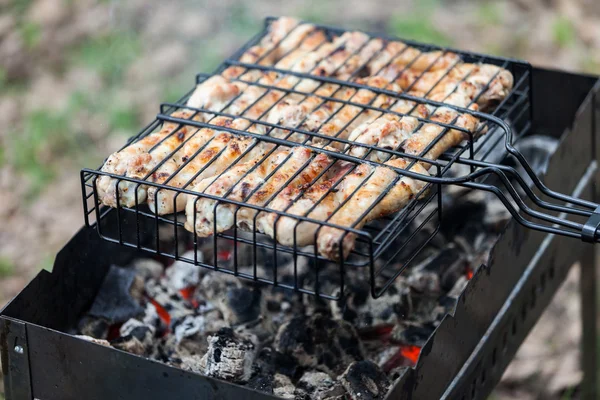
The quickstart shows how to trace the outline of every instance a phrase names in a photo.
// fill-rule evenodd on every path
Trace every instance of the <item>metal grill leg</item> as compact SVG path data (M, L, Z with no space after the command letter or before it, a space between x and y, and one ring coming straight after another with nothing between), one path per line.
M582 255L581 260L580 288L581 292L582 341L582 357L581 362L584 375L582 385L582 399L587 400L592 400L597 398L598 391L597 382L598 365L597 360L597 342L598 338L597 319L597 296L596 281L597 277L596 268L596 250L595 246L589 245Z

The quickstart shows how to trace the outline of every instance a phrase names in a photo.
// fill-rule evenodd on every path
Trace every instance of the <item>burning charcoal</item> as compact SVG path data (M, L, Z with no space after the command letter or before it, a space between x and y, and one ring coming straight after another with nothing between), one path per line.
M214 335L208 337L208 350L203 359L205 365L204 374L217 378L229 380L236 382L247 382L251 376L252 370L252 366L256 353L256 338L251 336L246 338L235 336L233 330L229 328L223 328Z
M109 347L110 347L110 343L106 340L102 339L97 339L93 337L85 335L74 335L74 337L90 342L104 346Z
M412 323L407 321L403 321L395 326L391 334L391 338L394 343L405 345L412 345L420 347L423 347L433 332L436 327L429 325L420 325L416 323Z
M152 259L145 258L143 259L138 259L133 262L132 265L138 275L142 277L144 280L153 279L159 279L163 273L164 269L163 264L157 261Z
M109 269L88 314L92 316L103 318L107 320L110 324L122 322L142 314L143 310L138 303L132 296L130 290L135 278L135 271L130 268L121 268L113 265Z
M192 264L182 260L176 260L171 266L166 269L165 276L166 283L171 289L180 290L196 286L200 283L201 267L198 265ZM188 251L181 256L190 259L194 259L194 251ZM198 257L198 261L202 261L201 252Z
M303 374L296 386L296 399L314 399L319 400L340 398L345 394L345 390L340 383L334 380L328 375L322 372L308 371Z
M146 284L146 291L149 297L162 307L169 316L170 320L175 320L195 313L193 306L177 291L169 287L164 286L159 281L149 280Z
M275 374L273 378L273 394L280 397L287 399L295 399L295 387L290 379L285 375L279 374Z
M143 316L140 321L146 326L154 328L155 332L162 331L165 327L155 307L152 303L148 302L145 307Z
M168 345L173 347L174 351L181 356L188 355L202 355L207 351L208 347L206 338L208 334L215 333L227 325L220 317L219 313L216 310L205 315L189 315L177 320L172 323L172 336L167 339Z
M296 317L281 326L275 339L275 349L285 355L293 356L301 366L319 369L331 374L339 374L345 365L353 361L363 359L364 353L360 340L353 326L343 320L335 320L322 314L317 314L310 317L302 316Z
M384 372L374 363L370 361L359 361L351 363L344 373L338 378L352 400L373 400L384 399L390 386L390 382Z
M78 331L83 335L89 336L98 339L105 339L108 337L109 327L109 323L104 319L85 315L79 322L78 327Z

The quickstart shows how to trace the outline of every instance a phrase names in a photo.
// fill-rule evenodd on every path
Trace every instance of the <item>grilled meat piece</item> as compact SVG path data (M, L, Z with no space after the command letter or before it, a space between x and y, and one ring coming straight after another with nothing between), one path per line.
M400 175L387 166L403 169L408 167L409 161L402 159L396 159L385 163L386 166L375 167L365 164L359 166L349 175L344 180L348 179L352 182L341 196L345 202L341 207L337 206L334 214L329 218L328 223L360 229L369 221L386 216L399 210L425 187L426 182ZM354 245L356 234L332 227L326 226L320 230L317 242L319 253L329 259L336 261L346 258ZM420 164L416 164L409 170L427 176L427 172Z

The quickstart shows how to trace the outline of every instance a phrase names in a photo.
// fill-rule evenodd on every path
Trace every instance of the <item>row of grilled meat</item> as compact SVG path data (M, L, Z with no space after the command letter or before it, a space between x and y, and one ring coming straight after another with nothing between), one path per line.
M298 246L316 245L320 254L331 260L345 259L354 246L356 235L349 228L360 229L369 221L397 212L426 188L426 182L400 174L404 169L427 177L430 164L422 159L415 163L411 155L434 161L448 149L461 143L468 134L480 134L486 131L479 119L465 110L488 109L507 97L514 83L510 72L494 65L464 63L456 53L440 51L422 52L399 41L388 41L357 32L347 32L332 38L321 28L289 18L280 18L271 23L269 31L258 44L248 49L234 65L198 84L185 106L171 114L172 119L155 132L142 137L107 159L96 182L99 199L104 205L131 207L146 202L152 211L161 215L186 211L186 229L205 237L236 227L266 234L283 245ZM117 175L205 194L197 196L120 179ZM408 93L402 99L395 93ZM409 156L398 157L398 150Z

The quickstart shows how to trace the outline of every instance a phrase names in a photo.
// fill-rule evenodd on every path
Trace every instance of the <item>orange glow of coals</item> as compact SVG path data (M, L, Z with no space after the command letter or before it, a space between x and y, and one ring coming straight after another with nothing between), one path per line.
M191 303L194 308L197 308L199 305L198 301L194 298L194 294L196 287L194 286L190 286L190 287L182 289L179 292L184 299Z
M412 366L416 365L421 349L420 347L412 345L402 345L398 351L386 361L382 367L383 371L388 372L398 367L405 366Z
M179 291L181 295L184 299L189 301L193 296L195 289L195 287L194 286L190 286Z
M384 341L388 339L392 332L394 327L393 325L380 325L382 326L377 326L365 329L360 330L359 334L363 340L380 340Z
M171 317L165 308L153 299L150 298L149 300L154 306L157 312L157 313L161 319L167 326L167 327L170 326Z
M412 345L407 345L409 346L402 346L400 352L402 356L411 361L413 365L415 365L419 357L421 349L420 347Z
M466 269L466 276L468 280L471 280L473 277L474 273L472 269L468 267Z
M232 258L233 252L228 250L221 250L217 252L217 259L220 261L230 261Z

